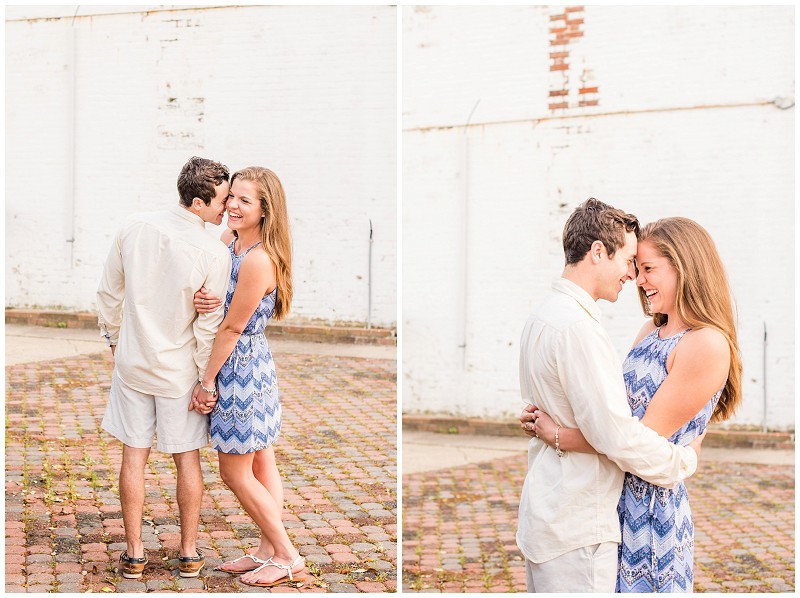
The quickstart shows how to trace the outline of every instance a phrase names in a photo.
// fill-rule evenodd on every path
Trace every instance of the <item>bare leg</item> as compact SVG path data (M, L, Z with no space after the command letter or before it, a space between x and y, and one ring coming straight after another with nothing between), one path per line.
M238 498L243 507L258 526L263 534L272 545L274 552L273 561L284 564L291 563L299 554L290 541L282 522L280 508L271 494L255 476L253 470L254 454L240 455L219 453L220 474L223 480ZM268 582L276 580L284 576L284 571L274 567L266 567L257 574L249 573L242 576L242 581L253 581ZM256 556L266 560L270 555L257 551ZM302 570L304 564L300 563L295 569L297 573Z
M141 558L145 555L142 539L142 522L145 493L144 471L151 448L136 448L123 444L122 461L120 472L119 489L121 506L127 546L127 555L132 558Z
M283 486L275 459L274 448L271 446L266 449L255 451L252 468L255 478L260 482L273 498L281 513L283 508ZM256 562L250 559L243 559L234 563L230 562L222 564L221 570L233 573L245 572L253 569L257 566ZM275 552L274 547L265 534L261 532L259 547L253 554L263 559L273 556Z
M196 556L196 544L200 515L203 487L203 482L198 449L181 453L174 453L173 457L177 470L177 500L180 517L181 551L181 556Z

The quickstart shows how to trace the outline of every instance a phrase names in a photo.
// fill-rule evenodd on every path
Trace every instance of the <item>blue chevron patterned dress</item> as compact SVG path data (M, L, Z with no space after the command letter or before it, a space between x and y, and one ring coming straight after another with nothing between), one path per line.
M693 592L693 577L694 527L686 488L682 481L673 490L655 486L626 472L623 491L618 507L622 533L622 541L619 547L619 562L616 592ZM666 365L668 355L686 331L665 339L659 338L657 328L630 351L624 363L623 369L628 398L633 415L641 419L648 405L667 375ZM681 445L687 445L705 430L721 393L721 388L694 418L673 434L669 441Z
M248 322L231 355L223 365L217 377L218 401L211 413L211 439L213 448L223 453L244 454L267 448L277 439L281 426L281 411L275 367L264 330L274 311L277 294L277 288L263 298ZM243 257L259 243L237 256L231 242L232 270L224 306L227 314L237 283L239 270Z

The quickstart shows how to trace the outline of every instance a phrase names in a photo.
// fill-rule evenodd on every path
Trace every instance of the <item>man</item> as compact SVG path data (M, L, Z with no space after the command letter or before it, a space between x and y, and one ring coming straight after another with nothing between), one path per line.
M182 169L177 183L181 203L169 210L133 216L119 229L105 265L97 296L99 323L103 335L107 338L115 361L110 397L101 427L124 443L119 488L127 548L120 557L120 569L124 578L140 578L147 562L141 534L145 491L144 472L155 432L159 451L172 454L177 470L177 500L181 524L180 576L196 577L206 561L196 547L203 483L198 449L208 442L208 415L216 399L215 391L201 393L200 407L190 406L193 391L202 379L216 332L223 318L222 310L198 316L192 304L194 292L202 286L223 297L230 277L231 261L227 247L205 231L205 223L221 224L229 191L229 172L225 165L194 156Z
M620 363L611 341L601 324L597 299L615 302L625 282L634 278L639 223L635 217L592 198L580 205L568 219L562 234L566 265L561 278L554 282L549 294L530 317L521 335L520 380L523 401L539 408L565 427L579 428L599 454L563 454L535 438L529 444L529 466L520 501L517 543L526 558L527 586L530 592L614 592L617 572L617 549L622 537L616 508L622 491L625 470L653 483L670 488L696 470L698 448L673 445L630 415ZM527 407L520 417L523 428L532 436L534 416Z

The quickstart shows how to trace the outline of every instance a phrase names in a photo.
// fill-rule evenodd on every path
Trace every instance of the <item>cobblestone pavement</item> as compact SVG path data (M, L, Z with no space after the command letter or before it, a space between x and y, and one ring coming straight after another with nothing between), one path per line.
M144 538L150 561L141 580L123 580L116 569L119 554L125 547L117 485L122 444L100 429L109 387L112 364L108 353L8 366L6 370L6 592L144 592L155 591L234 592L265 591L241 584L236 576L213 570L224 559L238 556L257 543L258 530L219 477L216 452L208 448L200 451L206 488L202 506L199 544L207 555L207 565L198 579L177 577L177 551L179 543L174 464L169 456L153 451L147 472ZM396 590L396 368L394 360L283 353L277 363L283 407L283 431L275 450L286 489L283 522L314 575L300 587L278 586L272 592L392 592Z
M407 592L525 592L525 565L515 540L519 495L527 468L527 457L523 454L480 463L403 476L403 590ZM794 492L794 468L790 465L777 465L707 462L701 460L698 472L687 482L695 525L695 592L793 592L795 587Z

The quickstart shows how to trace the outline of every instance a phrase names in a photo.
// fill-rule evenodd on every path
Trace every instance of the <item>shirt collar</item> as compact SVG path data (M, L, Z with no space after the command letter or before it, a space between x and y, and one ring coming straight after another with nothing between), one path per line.
M597 303L586 290L568 279L562 277L554 281L552 285L552 289L565 294L572 298L594 319L600 323L602 313Z
M170 212L190 222L197 224L201 226L205 229L205 223L202 218L190 211L184 208L179 205L175 205L170 208Z

